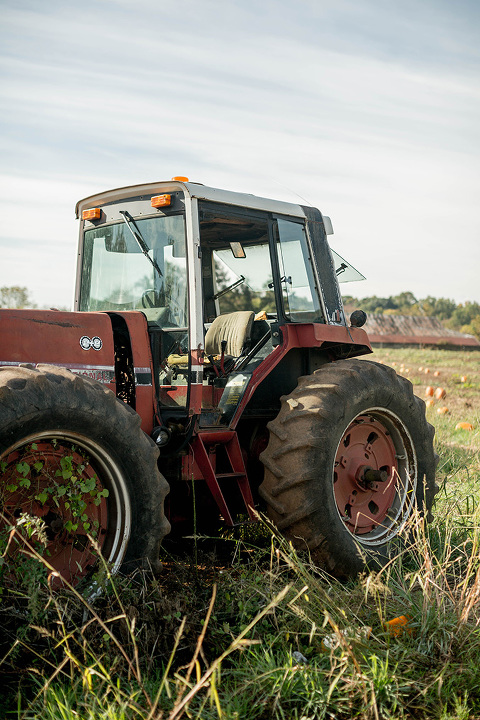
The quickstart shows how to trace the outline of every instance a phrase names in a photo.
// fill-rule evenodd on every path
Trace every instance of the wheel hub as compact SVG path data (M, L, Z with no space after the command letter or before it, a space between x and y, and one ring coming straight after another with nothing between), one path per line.
M398 466L395 447L389 432L381 422L373 417L365 415L356 418L344 433L338 448L334 465L334 495L340 514L351 533L362 535L370 532L384 521L396 496L396 480L398 476Z
M385 483L389 478L387 471L375 469L367 465L358 467L356 475L356 479L362 489L378 490L381 483Z

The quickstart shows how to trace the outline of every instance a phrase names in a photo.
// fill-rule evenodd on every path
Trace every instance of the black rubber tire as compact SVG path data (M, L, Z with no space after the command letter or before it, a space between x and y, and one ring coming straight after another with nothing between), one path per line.
M434 429L425 419L425 403L414 395L411 383L386 366L369 361L353 359L335 362L323 366L312 375L300 378L296 389L289 395L281 398L281 408L277 418L268 424L270 435L269 444L260 457L265 467L264 480L259 490L267 505L268 516L286 538L292 541L295 547L309 550L314 563L338 578L353 577L366 568L383 566L392 555L399 551L399 534L415 507L429 516L436 490L435 479ZM338 456L344 449L339 444L350 442L349 431L369 418L385 431L386 442L392 442L394 463L398 463L398 473L406 478L402 481L396 480L392 490L395 494L386 516L378 526L362 534L355 534L349 529L346 513L342 515L335 495L334 478L338 481ZM389 519L396 511L396 522ZM398 478L397 469L390 476Z
M162 539L171 529L164 513L164 499L169 489L168 483L160 473L157 466L158 450L155 444L140 428L141 420L131 407L118 400L109 389L95 381L54 365L0 367L0 459L4 460L20 449L55 438L55 442L69 443L91 457L91 465L103 487L110 491L106 499L105 548L109 549L105 557L115 570L130 570L138 566L156 570L160 568L159 552ZM73 569L71 579L75 585L77 578Z

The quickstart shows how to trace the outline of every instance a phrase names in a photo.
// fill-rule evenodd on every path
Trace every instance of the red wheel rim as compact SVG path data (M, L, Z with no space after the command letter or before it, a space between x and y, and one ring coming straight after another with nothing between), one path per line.
M339 513L350 533L361 536L369 534L389 522L387 517L398 496L398 485L399 475L398 452L389 429L384 423L372 415L359 415L349 426L342 437L337 450L334 464L333 485L335 499Z
M26 444L16 449L3 459L2 488L3 510L6 520L1 525L18 526L22 517L40 518L44 524L44 535L46 542L42 549L44 557L55 570L50 579L52 587L57 588L63 585L62 578L74 584L86 576L97 561L98 555L87 536L94 536L99 550L103 548L107 533L108 517L106 497L109 493L103 486L94 466L86 455L72 443L62 440L48 439ZM20 539L10 547L10 553L19 552L23 546Z

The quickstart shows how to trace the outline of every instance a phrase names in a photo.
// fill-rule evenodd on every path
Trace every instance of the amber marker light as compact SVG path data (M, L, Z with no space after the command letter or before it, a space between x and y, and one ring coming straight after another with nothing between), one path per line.
M101 218L101 208L93 208L85 210L82 213L82 219L85 220L97 220Z
M189 178L184 176L174 176L173 178L172 176L172 181L185 182L189 182Z
M164 195L155 196L151 198L151 203L152 207L157 208L165 207L170 205L172 200L170 194L162 194Z

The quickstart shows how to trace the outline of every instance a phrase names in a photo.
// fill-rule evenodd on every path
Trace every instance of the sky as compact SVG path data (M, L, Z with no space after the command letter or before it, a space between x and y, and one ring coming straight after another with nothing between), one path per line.
M0 0L0 151L0 286L24 285L38 306L72 307L78 232L74 211L77 200L102 190L183 175L208 185L317 207L333 221L332 247L368 278L341 289L357 297L394 295L409 290L419 299L430 296L480 302L480 9L478 0L315 0L174 0Z

